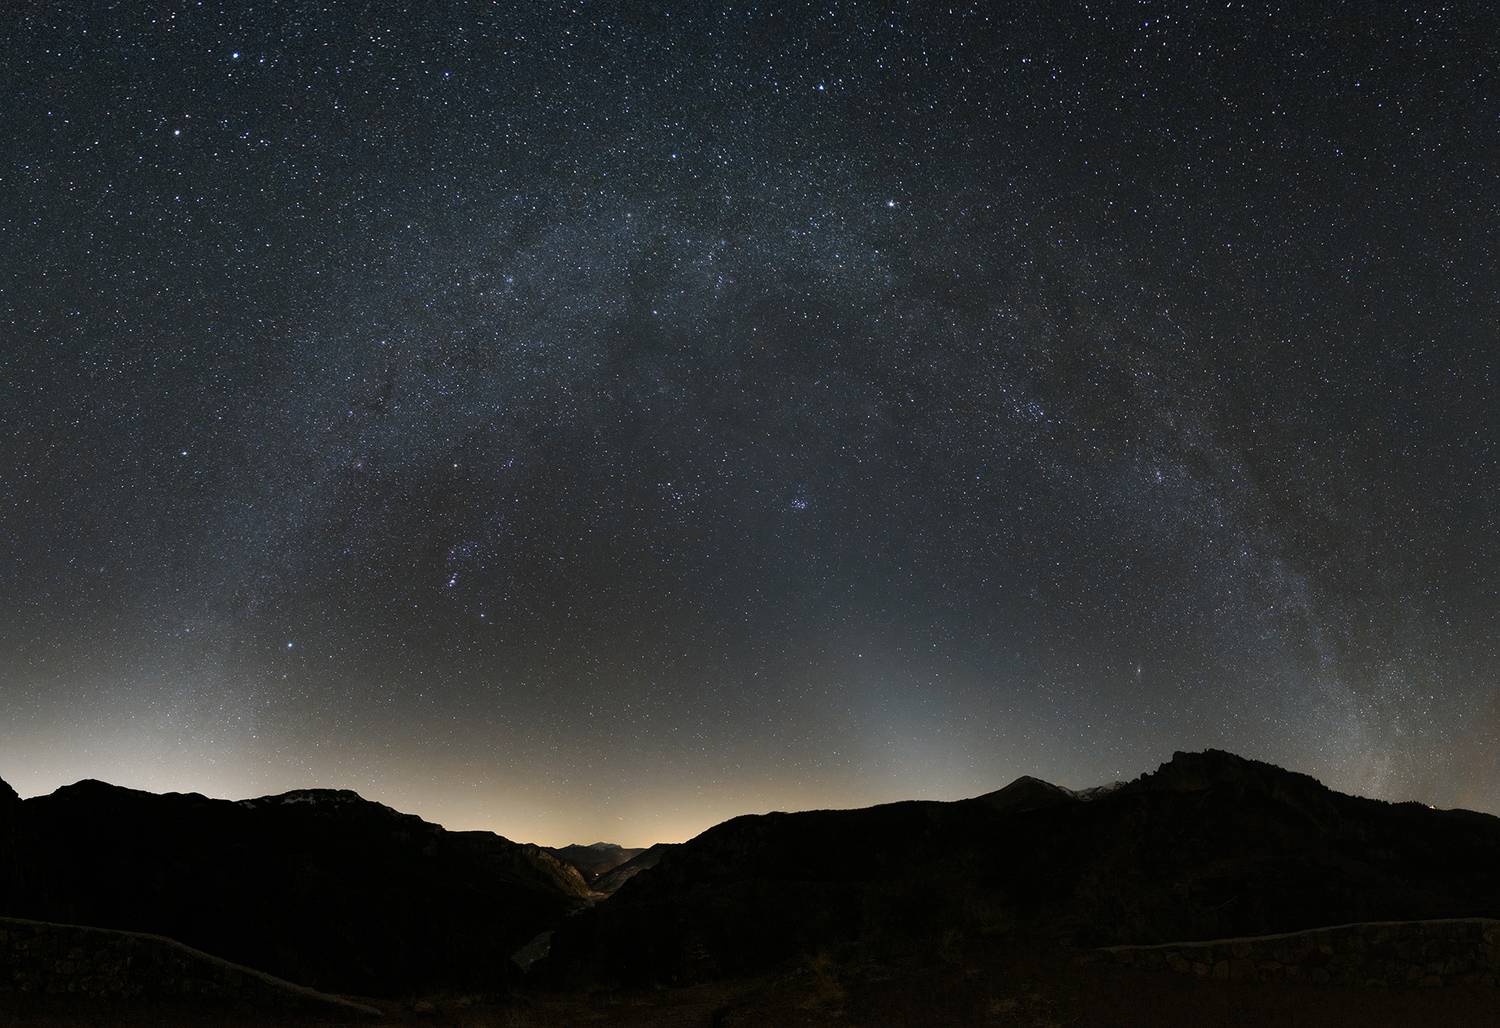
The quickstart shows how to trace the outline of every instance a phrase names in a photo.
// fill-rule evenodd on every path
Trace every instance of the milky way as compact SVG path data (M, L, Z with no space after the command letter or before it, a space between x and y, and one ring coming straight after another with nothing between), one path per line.
M741 812L977 794L1026 772L1078 787L1136 774L1182 749L1219 746L1314 773L1339 789L1500 811L1500 479L1496 458L1500 305L1500 99L1492 48L1500 23L1483 5L857 4L54 4L21 2L0 29L0 774L27 795L81 778L238 797L308 785L342 786L445 823L542 842L678 839Z

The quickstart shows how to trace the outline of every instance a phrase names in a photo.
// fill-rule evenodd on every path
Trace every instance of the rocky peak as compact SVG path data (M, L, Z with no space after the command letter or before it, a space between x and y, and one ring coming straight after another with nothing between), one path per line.
M1032 810L1064 803L1075 802L1076 798L1072 792L1064 788L1029 775L1023 775L1001 789L978 797L978 801L999 810L1012 811Z
M354 791L345 789L299 789L280 794L238 801L240 805L249 807L306 805L324 808L343 807L366 804L384 809L381 804L366 800Z
M61 786L54 790L54 794L100 794L132 791L125 788L96 779L86 778L73 783Z
M1140 779L1140 783L1153 789L1186 792L1224 786L1265 789L1276 787L1324 790L1323 786L1310 776L1288 771L1274 765L1246 758L1222 750L1208 749L1200 752L1175 752L1171 760Z

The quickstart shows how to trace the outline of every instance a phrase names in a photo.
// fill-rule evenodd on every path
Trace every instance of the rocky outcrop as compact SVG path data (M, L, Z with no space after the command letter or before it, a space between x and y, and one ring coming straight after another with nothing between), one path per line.
M190 999L216 1001L238 1009L319 1014L344 1020L380 1017L376 1009L308 989L249 968L236 965L159 936L5 918L0 918L0 992L76 996L94 999Z
M1089 956L1094 960L1140 968L1170 971L1227 981L1287 981L1375 987L1438 987L1446 985L1500 985L1500 920L1474 918L1403 922L1380 922L1345 925L1272 935L1207 941L1102 948Z

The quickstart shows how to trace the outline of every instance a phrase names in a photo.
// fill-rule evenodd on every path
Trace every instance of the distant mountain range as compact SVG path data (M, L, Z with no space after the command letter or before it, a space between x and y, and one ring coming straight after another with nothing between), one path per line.
M344 791L310 790L236 803L177 794L159 796L87 781L24 802L0 782L0 915L151 932L318 989L368 995L508 987L523 973L510 957L525 945L532 977L552 987L690 983L758 974L805 963L813 953L844 960L901 960L963 938L1003 939L1067 950L1103 945L1251 935L1357 921L1500 915L1500 818L1343 796L1302 775L1219 751L1184 754L1131 782L1077 793L1028 776L992 793L959 802L911 801L863 809L748 815L725 822L682 844L630 850L608 843L544 849L483 832L452 832Z
M597 891L608 894L612 894L638 873L656 866L666 852L674 848L678 844L658 843L638 853L629 860L615 867L594 881L594 887Z
M626 863L644 852L644 848L624 848L612 843L597 842L589 845L575 844L558 848L547 848L549 852L564 863L578 870L584 881L592 885L605 874Z

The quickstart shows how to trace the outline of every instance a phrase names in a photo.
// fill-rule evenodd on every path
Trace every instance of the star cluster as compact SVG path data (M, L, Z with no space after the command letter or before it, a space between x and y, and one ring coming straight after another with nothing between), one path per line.
M1500 344L1500 96L1491 49L1500 24L1482 5L829 3L223 4L18 4L0 30L0 654L0 773L26 794L82 778L237 796L315 784L346 787L438 820L541 842L678 839L742 811L977 794L1025 772L1080 787L1145 770L1177 750L1217 745L1314 773L1344 790L1500 810L1498 354Z

